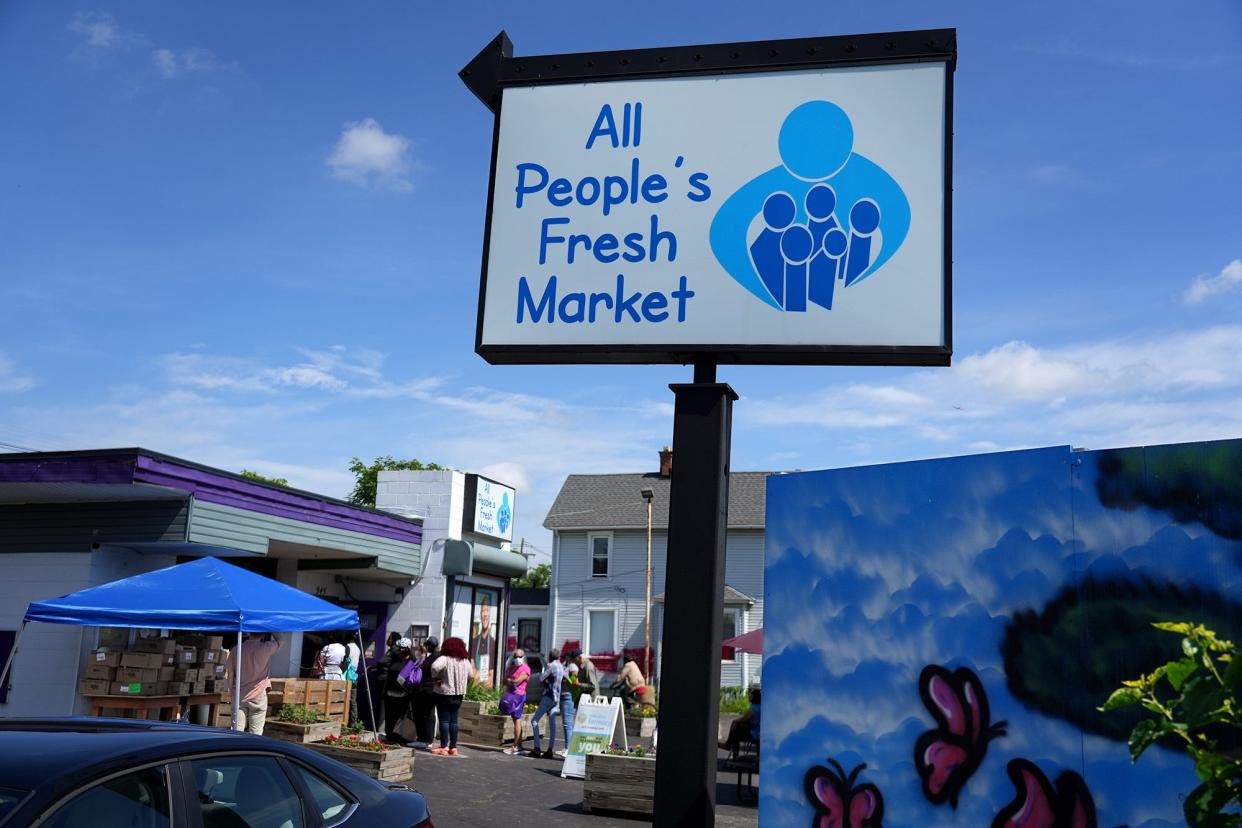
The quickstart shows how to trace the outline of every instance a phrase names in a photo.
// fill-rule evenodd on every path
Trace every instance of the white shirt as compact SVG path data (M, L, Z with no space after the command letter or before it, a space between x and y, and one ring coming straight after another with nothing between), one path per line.
M324 657L324 679L335 680L343 679L341 664L346 655L346 648L338 643L332 643L325 646L322 650Z
M349 658L351 663L354 667L355 671L361 672L362 668L359 648L357 644L353 642L346 645Z

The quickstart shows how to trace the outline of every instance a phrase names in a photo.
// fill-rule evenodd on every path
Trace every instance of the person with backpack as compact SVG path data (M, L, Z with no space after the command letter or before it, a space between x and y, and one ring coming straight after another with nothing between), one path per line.
M429 747L436 736L437 719L435 690L436 680L431 671L431 666L440 655L438 638L430 636L421 644L421 679L411 690L411 705L413 718L417 729L417 747Z
M377 676L381 677L383 690L383 710L386 739L399 744L406 741L397 731L399 722L409 714L410 698L411 672L407 672L405 668L410 664L412 643L410 639L404 637L399 639L380 661L377 667Z

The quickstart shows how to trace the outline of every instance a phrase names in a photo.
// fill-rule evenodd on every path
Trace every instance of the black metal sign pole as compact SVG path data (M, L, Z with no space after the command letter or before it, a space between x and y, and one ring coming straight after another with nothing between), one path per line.
M694 383L670 385L675 397L671 494L666 557L666 591L659 713L659 758L656 768L654 825L666 828L714 825L718 731L719 695L732 404L738 397L729 385L715 382L715 364L695 364Z

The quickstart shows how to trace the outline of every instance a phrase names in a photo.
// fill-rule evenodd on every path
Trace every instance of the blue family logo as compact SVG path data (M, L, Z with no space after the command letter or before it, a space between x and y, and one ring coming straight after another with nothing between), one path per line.
M710 227L710 245L721 266L748 291L778 310L804 313L809 302L831 311L836 287L848 288L872 275L891 258L907 237L911 218L909 202L899 184L879 165L854 151L854 128L846 112L834 103L817 99L797 106L786 117L779 130L778 147L781 163L742 186L721 205Z
M512 516L508 493L504 492L502 495L502 501L497 513L497 525L500 533L505 534L511 521Z

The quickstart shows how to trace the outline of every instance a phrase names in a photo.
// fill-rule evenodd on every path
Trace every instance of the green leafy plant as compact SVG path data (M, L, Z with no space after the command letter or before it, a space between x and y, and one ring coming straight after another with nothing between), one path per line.
M425 464L416 459L399 460L389 456L380 456L368 465L359 458L353 457L348 467L355 477L355 485L347 499L353 504L368 507L375 507L379 471L399 470L430 470L434 471L445 470L445 467L432 463Z
M653 719L658 717L658 710L649 706L647 707L641 707L631 711L627 711L626 716L631 718L646 719L650 718Z
M720 691L720 705L719 709L721 713L740 714L745 713L749 708L749 698L747 692L739 687L722 687Z
M1133 680L1125 680L1099 709L1108 712L1138 705L1150 713L1134 727L1128 740L1132 761L1136 761L1152 745L1164 739L1181 744L1193 760L1201 783L1184 801L1184 815L1189 828L1236 828L1242 825L1242 814L1224 811L1242 805L1242 760L1236 750L1226 750L1220 745L1224 738L1235 744L1242 728L1242 711L1237 693L1242 686L1242 659L1236 659L1236 646L1202 625L1179 622L1161 622L1153 625L1158 629L1181 635L1183 656Z
M276 721L295 724L313 724L331 721L322 711L295 704L282 706L276 717Z
M239 473L242 477L259 482L288 487L288 480L285 478L272 477L248 470L244 469Z
M335 747L377 753L383 753L391 747L377 740L363 742L356 734L347 736L330 736L323 739L320 743Z
M512 587L531 588L545 588L550 586L551 582L551 566L545 563L541 563L529 569L525 575L513 580Z
M615 743L599 751L605 755L632 758L654 758L656 754L655 750L646 748L641 745L637 745L632 748L624 748Z
M498 702L502 694L500 690L472 680L468 682L466 691L464 695L464 700L468 701L491 702Z
M368 728L363 723L361 720L356 720L345 726L341 729L343 734L360 735L369 732Z

